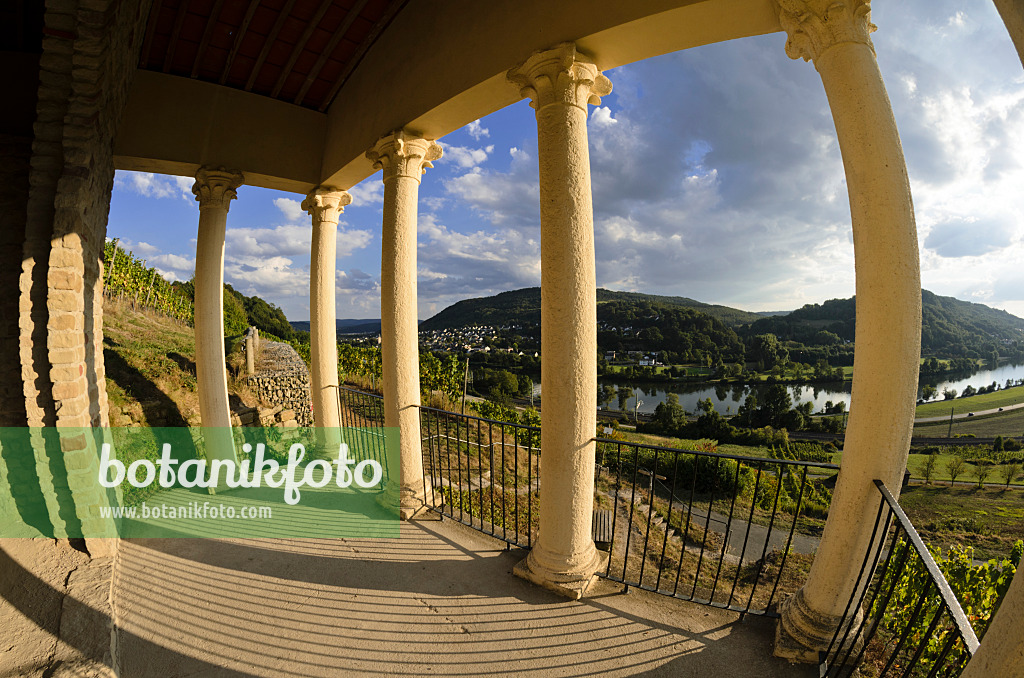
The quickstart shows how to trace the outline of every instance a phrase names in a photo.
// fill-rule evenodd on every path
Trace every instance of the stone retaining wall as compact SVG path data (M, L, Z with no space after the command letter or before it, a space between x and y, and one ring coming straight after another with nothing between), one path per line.
M259 344L255 375L247 378L247 382L254 394L263 401L274 405L273 409L261 409L255 412L239 413L238 417L239 423L266 426L280 425L287 426L312 426L311 402L309 373L304 361L289 344L262 339Z

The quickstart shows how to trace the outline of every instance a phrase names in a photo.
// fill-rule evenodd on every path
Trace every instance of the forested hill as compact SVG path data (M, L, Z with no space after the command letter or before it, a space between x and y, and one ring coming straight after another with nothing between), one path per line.
M922 355L986 357L994 350L1004 356L1020 351L1024 337L1024 320L1008 313L988 306L937 295L923 289ZM820 304L807 305L787 315L760 319L752 323L747 334L774 334L784 341L790 340L809 345L834 343L836 336L845 341L854 341L855 311L855 298L830 300Z
M436 330L479 325L506 325L534 326L540 324L540 288L534 287L501 293L495 296L463 300L443 310L420 325L420 330ZM737 309L704 303L687 298L614 291L598 288L597 295L599 318L602 314L602 305L615 303L650 307L657 306L692 309L708 315L731 327L736 327L758 321L762 316Z

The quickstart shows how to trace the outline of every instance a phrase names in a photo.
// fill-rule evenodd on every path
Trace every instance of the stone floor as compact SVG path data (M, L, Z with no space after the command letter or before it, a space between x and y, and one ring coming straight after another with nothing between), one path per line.
M790 665L769 655L773 622L753 617L741 622L736 614L634 590L622 596L620 587L601 580L590 598L569 602L512 576L512 567L524 554L454 522L429 520L403 524L401 540L211 540L159 539L123 541L115 566L113 605L117 627L116 652L121 678L171 678L229 676L302 676L377 675L400 676L449 675L626 676L792 677L817 676L816 667Z

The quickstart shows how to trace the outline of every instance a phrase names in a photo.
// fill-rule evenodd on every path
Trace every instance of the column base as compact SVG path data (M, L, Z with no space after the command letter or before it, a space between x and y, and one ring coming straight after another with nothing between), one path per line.
M780 618L777 624L773 652L774 656L798 663L819 664L820 654L827 651L842 620L841 616L822 614L812 609L806 602L801 589L781 603L779 607ZM846 625L853 624L856 629L864 615L859 611ZM851 656L858 656L862 641L857 637Z
M400 520L407 521L423 517L434 504L433 492L424 497L422 485L418 488L403 485L400 490L396 485L389 483L378 496L377 500L380 505L389 508L397 507Z
M578 600L583 597L597 578L597 573L607 566L609 554L595 549L595 557L591 564L579 573L571 573L565 574L551 572L537 564L534 560L532 550L529 555L514 566L513 571L514 575L538 585L555 593L573 600Z

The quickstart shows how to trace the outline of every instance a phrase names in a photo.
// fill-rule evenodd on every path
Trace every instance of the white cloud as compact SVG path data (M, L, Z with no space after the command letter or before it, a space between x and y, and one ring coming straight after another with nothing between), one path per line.
M115 173L115 187L147 197L159 199L179 197L191 201L195 201L191 189L195 179L189 177L161 175L151 173L120 170Z
M527 152L514 147L510 149L511 162L508 172L503 172L475 167L465 174L448 179L444 185L448 194L461 201L472 210L483 215L494 224L512 221L524 224L539 224L539 187L536 164Z
M598 106L593 109L590 116L590 123L592 127L598 128L610 126L618 122L612 115L610 108L606 106Z
M483 137L489 137L490 135L489 130L482 127L480 120L479 119L470 123L466 127L468 134L477 140Z
M470 148L458 146L449 146L445 148L443 159L454 161L454 162L463 168L472 168L482 164L488 159L488 155L493 152L494 146L490 145L484 148Z
M226 231L225 258L244 257L277 256L304 258L308 263L312 242L312 227L304 225L283 225L270 228L231 228ZM342 221L338 226L337 243L338 257L345 257L366 246L372 240L372 234L365 230L348 228Z
M419 222L418 270L421 312L429 310L427 305L440 303L444 306L466 297L483 295L540 284L540 270L539 230L534 228L520 229L506 228L459 232L441 223L432 215L422 215Z
M176 254L162 254L152 258L148 263L161 270L168 270L176 272L180 278L185 279L189 278L194 270L195 266L195 261L194 257L188 257Z
M383 204L383 183L378 175L373 175L348 190L353 199L350 208L355 207L364 207Z
M301 222L307 220L308 216L305 211L301 208L301 201L282 197L273 200L273 204L278 208L288 221L292 223Z

